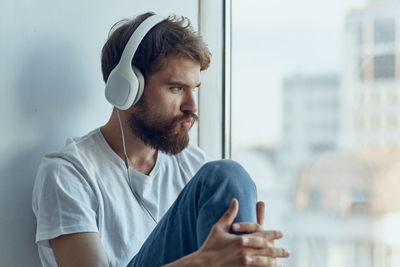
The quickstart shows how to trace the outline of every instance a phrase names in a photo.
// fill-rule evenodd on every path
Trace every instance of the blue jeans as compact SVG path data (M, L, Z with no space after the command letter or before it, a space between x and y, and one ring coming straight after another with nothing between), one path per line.
M186 255L198 250L208 235L212 227L229 207L233 197L239 200L239 212L234 222L251 222L256 223L256 210L257 194L255 185L246 171L236 162L229 160L220 160L207 163L204 165L184 188L181 192L176 200L149 236L137 254L128 265L130 267L155 267L170 263Z

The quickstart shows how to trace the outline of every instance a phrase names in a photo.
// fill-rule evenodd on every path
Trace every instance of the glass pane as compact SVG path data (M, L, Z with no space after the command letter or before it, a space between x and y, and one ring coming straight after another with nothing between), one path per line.
M400 1L346 0L327 1L311 0L250 0L244 1L232 0L232 158L243 164L257 184L259 199L266 203L266 215L264 228L282 230L286 236L276 244L288 248L292 253L291 258L279 260L284 266L299 267L389 267L400 265L400 101L400 54L398 49L400 42Z
M380 16L374 19L374 40L375 44L384 43L394 43L395 41L395 29L396 25L395 24L396 22L395 17L386 16L382 18Z
M374 56L374 79L394 79L395 77L395 56L394 54L391 54L387 55L378 55Z

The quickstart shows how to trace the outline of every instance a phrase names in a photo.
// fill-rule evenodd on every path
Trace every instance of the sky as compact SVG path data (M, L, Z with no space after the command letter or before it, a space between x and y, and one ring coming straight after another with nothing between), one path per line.
M310 74L340 73L342 69L345 21L346 15L352 8L365 6L366 0L266 0L232 0L232 136L233 146L252 145L274 146L280 143L282 114L281 107L282 98L281 91L282 79L286 76L299 73Z

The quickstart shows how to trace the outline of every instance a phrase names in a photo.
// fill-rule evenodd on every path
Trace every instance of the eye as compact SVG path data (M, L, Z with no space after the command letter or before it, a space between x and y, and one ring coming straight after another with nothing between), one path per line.
M170 87L170 90L173 92L177 93L181 91L182 91L183 87L177 86L173 86L175 87Z

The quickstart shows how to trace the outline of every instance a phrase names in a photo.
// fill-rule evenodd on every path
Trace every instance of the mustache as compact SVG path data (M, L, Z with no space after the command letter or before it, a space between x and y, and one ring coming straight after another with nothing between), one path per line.
M180 121L178 122L183 121L191 118L193 119L193 123L199 120L199 118L196 114L192 113L184 113L184 114L178 117L177 121Z
M186 120L191 118L192 120L192 127L196 121L199 121L199 117L197 115L193 113L187 112L182 115L178 116L173 119L171 123L172 125L176 125Z

